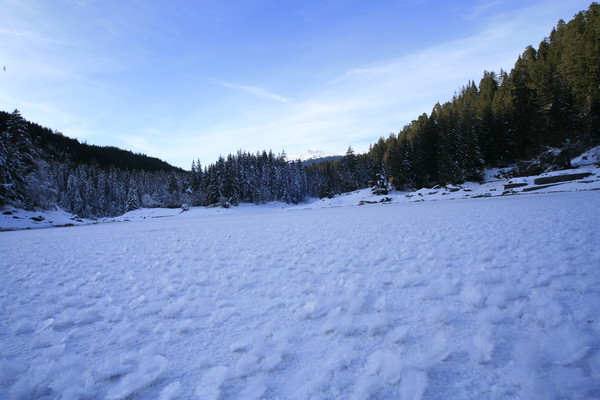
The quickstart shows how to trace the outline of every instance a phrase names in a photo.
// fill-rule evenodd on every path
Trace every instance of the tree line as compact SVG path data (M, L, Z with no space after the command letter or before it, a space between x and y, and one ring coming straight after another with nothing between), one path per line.
M282 201L295 204L301 201L308 195L306 172L300 162L288 162L284 154L275 156L272 151L253 154L240 151L235 155L219 158L216 163L203 168L199 160L192 163L191 171L185 171L154 158L110 147L104 148L84 144L25 120L16 109L13 113L0 112L0 206L10 205L27 209L51 209L54 205L83 217L99 217L119 215L141 207L169 207L218 205L226 207L244 202L263 203L271 201ZM113 157L118 157L119 163L112 162Z
M397 133L381 138L364 154L355 154L351 147L339 161L319 163L304 167L299 161L287 161L285 155L264 151L253 154L243 151L220 158L213 164L202 167L200 161L194 161L190 171L184 171L158 159L116 148L89 145L25 120L18 111L0 113L0 206L10 205L27 209L59 207L84 217L98 217L116 215L141 207L179 207L183 204L197 206L212 205L229 206L243 202L262 203L271 201L300 202L307 196L326 197L371 186L376 193L385 193L391 186L399 190L483 180L484 167L503 167L534 157L551 146L568 150L597 145L600 140L600 5L593 2L588 10L580 12L568 24L561 20L537 49L527 47L510 72L484 72L478 84L470 81L456 93L450 101L435 105L430 114L424 113Z
M213 164L202 170L200 160L193 162L190 175L190 191L197 194L194 199L194 204L200 205L205 204L236 205L241 202L261 204L272 201L280 201L296 204L304 199L308 194L308 186L306 173L300 161L288 162L284 153L276 156L272 151L253 154L239 150L236 155L229 155L225 158L221 157Z
M154 158L111 147L106 148L84 144L25 120L16 109L13 113L0 112L0 206L10 205L26 209L50 209L57 206L83 217L98 217L118 215L143 205L149 207L180 205L185 198L179 183L185 181L187 172Z
M324 182L322 196L370 186L381 186L379 177L384 177L383 185L391 184L397 189L418 188L439 184L443 185L482 180L484 168L502 167L533 158L549 148L561 148L574 151L599 144L600 138L600 6L593 2L587 11L579 12L568 24L561 20L537 48L527 47L510 72L484 72L479 84L470 82L456 93L450 101L436 104L429 115L424 113L401 130L374 143L367 153L357 157L351 150L338 162L312 166L309 173Z

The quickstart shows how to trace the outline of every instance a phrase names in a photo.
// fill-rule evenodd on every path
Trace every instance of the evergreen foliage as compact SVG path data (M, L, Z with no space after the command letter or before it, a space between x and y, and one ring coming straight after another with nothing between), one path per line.
M358 181L358 188L364 188L386 176L397 190L410 187L418 188L440 184L457 184L467 181L481 181L485 167L501 167L537 157L549 148L556 147L569 149L591 147L600 143L600 4L592 3L588 10L580 12L568 24L560 20L549 36L540 43L538 49L528 46L509 72L501 71L497 73L485 71L478 85L471 81L457 93L450 102L435 105L429 115L423 114L396 134L391 134L387 139L381 138L373 145L365 156L371 179ZM338 178L336 183L325 179L321 184L342 191L354 190L357 185L349 185L345 165L334 163L329 166ZM319 168L312 167L314 175L318 175Z
M157 159L110 147L89 146L27 121L16 110L12 113L0 112L0 206L10 205L27 209L48 209L57 206L83 217L99 217L117 215L132 209L170 205L178 207L188 200L188 195L178 187L175 191L168 192L169 177L174 176L178 181L188 181L188 173Z
M361 176L360 171L359 161L352 147L348 147L346 154L342 158L339 163L339 172L340 190L343 192L350 192L359 189Z
M271 151L254 155L244 152L219 158L216 163L203 169L199 160L193 163L189 172L171 166L157 159L113 148L90 146L24 120L16 109L12 114L0 112L0 206L11 205L28 209L43 208L48 209L55 205L83 217L95 217L112 216L143 207L181 207L183 203L197 206L215 204L226 206L247 202L262 203L275 200L293 203L301 202L308 195L308 183L305 170L300 162L287 162L284 155L275 156ZM119 161L112 163L113 158Z
M206 182L198 185L200 191L205 193L207 204L227 204L236 205L241 202L261 204L272 201L281 201L295 204L303 200L308 194L307 178L304 168L300 162L287 162L284 155L275 156L271 151L254 154L240 151L235 155L228 154L227 158L220 157L216 163L207 167L202 174Z
M18 110L14 110L11 114L6 115L0 128L0 206L12 202L21 206L28 206L27 189L28 183L27 176L36 170L36 159L37 155L34 151L30 138L27 131L27 125L25 121Z
M364 154L355 154L351 146L341 159L303 166L301 162L287 162L285 153L278 155L265 151L254 154L242 151L218 159L216 163L203 168L199 160L193 162L189 172L172 166L158 159L116 148L87 145L25 120L17 110L11 113L0 111L0 207L8 205L30 209L58 206L84 217L111 216L142 207L179 207L183 204L230 206L244 202L261 204L269 201L300 202L307 196L332 197L339 193L370 187L378 194L385 194L391 185L397 189L418 188L439 184L456 184L483 179L483 167L500 167L542 156L551 147L560 147L567 150L597 145L600 141L600 4L592 3L588 10L580 12L568 24L561 20L538 48L527 47L510 72L484 72L479 84L470 81L448 102L435 105L429 115L423 114L399 131L379 140Z

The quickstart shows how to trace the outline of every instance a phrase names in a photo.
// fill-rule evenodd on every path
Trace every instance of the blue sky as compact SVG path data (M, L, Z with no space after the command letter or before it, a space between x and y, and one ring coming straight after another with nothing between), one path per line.
M25 118L91 144L116 146L154 156L187 169L197 157L205 165L239 149L253 152L264 149L291 154L311 149L343 154L350 144L358 152L366 151L371 143L398 130L424 112L429 113L436 102L448 101L459 87L474 79L478 84L484 70L509 70L527 45L537 46L559 19L570 20L576 12L587 9L591 2L574 0L407 1L303 0L119 0L0 0L0 67L0 109L8 112L18 108Z

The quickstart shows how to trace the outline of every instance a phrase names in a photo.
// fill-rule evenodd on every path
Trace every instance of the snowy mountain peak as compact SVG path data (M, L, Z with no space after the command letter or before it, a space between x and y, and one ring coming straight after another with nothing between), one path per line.
M299 159L301 161L306 161L310 160L331 157L335 157L339 155L337 154L331 153L318 150L307 150L307 151L291 154L286 157L288 161L294 161Z

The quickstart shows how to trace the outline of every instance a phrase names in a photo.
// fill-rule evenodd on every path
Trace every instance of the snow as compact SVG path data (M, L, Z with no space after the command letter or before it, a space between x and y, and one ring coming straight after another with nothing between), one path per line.
M0 216L0 231L6 230L27 229L74 226L94 223L95 221L82 219L74 215L64 211L57 207L55 210L33 211L27 211L10 207L1 211Z
M392 191L385 195L374 196L369 188L339 195L331 199L327 198L314 201L307 205L300 206L304 208L316 208L339 207L351 205L369 205L377 203L399 203L464 199L487 197L521 196L525 195L564 192L575 191L595 191L600 190L600 168L593 164L586 164L573 169L549 172L537 176L523 177L508 179L499 177L503 169L486 170L485 181L481 183L469 182L459 185L437 186L433 188L424 188L411 192ZM590 176L570 181L559 182L548 185L535 184L536 179L545 177L586 173ZM505 189L506 184L522 184L523 186L515 188Z
M310 209L364 205L446 200L550 193L576 191L591 191L600 190L600 168L598 164L600 155L600 145L571 160L574 169L549 172L536 176L507 179L504 174L511 168L486 169L482 183L469 182L459 185L437 186L433 188L424 188L411 192L390 191L387 195L373 195L370 189L364 189L338 195L331 199L309 199L303 203L296 205L274 202L264 205L244 204L229 209L217 208L183 208L167 209L163 208L141 209L128 212L121 216L94 220L81 218L57 208L53 211L27 211L10 207L0 211L0 231L57 227L67 227L101 223L126 222L175 217L185 212L187 216L218 216L232 214L241 214L261 212L268 210L295 209ZM588 174L582 178L549 184L536 184L535 179L574 174ZM515 186L514 183L521 186L506 189L506 185Z
M287 156L286 159L290 161L294 161L298 160L303 161L309 161L315 159L334 157L342 157L338 154L317 150L307 150L307 151L295 153Z
M0 398L131 399L465 399L478 398L577 399L600 398L600 212L600 173L597 147L571 161L575 169L507 180L499 169L486 171L485 182L374 196L368 189L296 205L275 203L227 208L139 209L115 218L84 220L61 210L33 212L8 208L0 213L0 249ZM586 177L544 185L535 184L537 178L587 173ZM32 229L69 226L65 229Z
M585 166L593 164L600 164L600 146L591 149L585 152L576 158L572 159L571 164L576 167L581 166Z
M478 398L579 399L600 398L600 192L593 190L554 193L534 192L474 199L459 197L492 187L488 183L452 192L448 189L428 189L431 200L456 195L455 201L414 201L395 191L391 203L356 206L361 199L379 199L363 191L299 206L241 206L228 209L138 210L118 219L125 223L100 223L61 229L16 230L0 233L0 398L139 399L466 399Z

